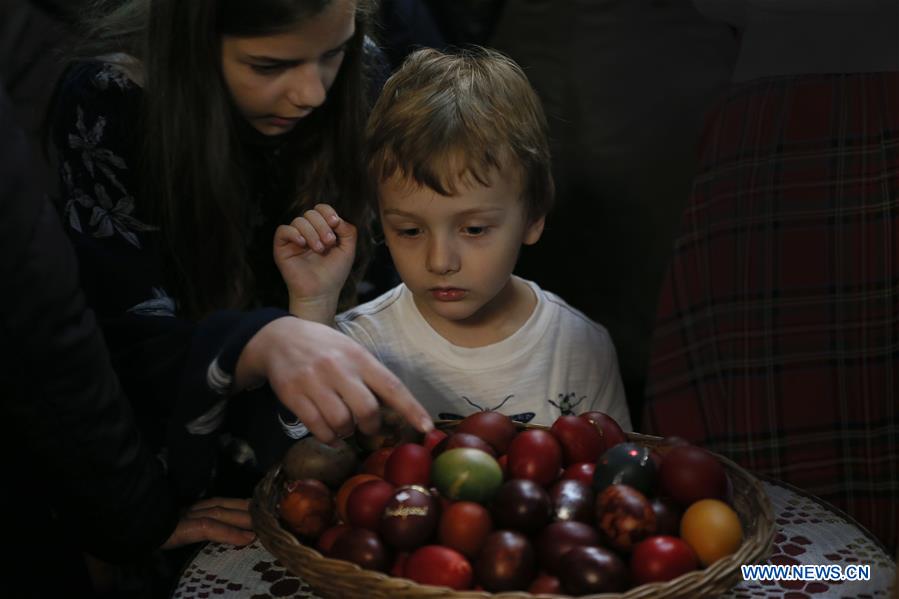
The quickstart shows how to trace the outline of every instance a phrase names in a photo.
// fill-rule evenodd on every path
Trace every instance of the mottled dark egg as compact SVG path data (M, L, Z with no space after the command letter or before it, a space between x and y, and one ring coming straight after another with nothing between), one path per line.
M619 551L630 551L633 546L654 533L656 529L656 518L651 503L642 493L628 486L616 484L608 487L596 498L596 519L597 527L607 545Z

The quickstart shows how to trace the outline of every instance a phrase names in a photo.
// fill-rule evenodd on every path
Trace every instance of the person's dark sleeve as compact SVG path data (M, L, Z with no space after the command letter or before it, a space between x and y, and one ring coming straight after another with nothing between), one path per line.
M3 409L18 438L24 440L23 455L50 491L49 496L64 526L73 532L86 551L109 561L121 561L158 548L173 531L179 514L161 464L148 450L134 424L133 415L112 368L103 338L80 290L75 256L52 207L37 182L34 161L21 131L15 125L7 98L0 92L0 201L0 280L4 281L4 291L0 296L0 335L6 380L11 380L14 391L1 393Z

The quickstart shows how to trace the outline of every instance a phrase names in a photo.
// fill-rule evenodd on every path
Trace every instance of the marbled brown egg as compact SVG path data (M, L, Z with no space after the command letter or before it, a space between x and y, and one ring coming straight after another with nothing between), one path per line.
M596 499L596 519L597 527L606 543L611 547L620 551L630 551L634 545L655 532L656 526L656 518L650 502L644 495L635 489L626 485L616 484L608 486Z

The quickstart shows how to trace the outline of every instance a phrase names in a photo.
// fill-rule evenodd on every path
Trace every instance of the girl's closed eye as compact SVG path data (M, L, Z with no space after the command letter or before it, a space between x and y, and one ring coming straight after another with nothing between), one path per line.
M273 75L282 72L287 66L283 63L271 63L269 64L250 64L251 69L256 73L263 75Z
M418 227L397 227L395 230L396 234L402 237L413 238L419 235L421 231Z

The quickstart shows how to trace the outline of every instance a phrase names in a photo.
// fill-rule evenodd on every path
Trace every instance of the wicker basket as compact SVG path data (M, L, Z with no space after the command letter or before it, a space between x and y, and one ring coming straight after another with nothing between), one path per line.
M290 571L304 580L322 597L343 599L358 597L391 599L432 598L474 599L525 599L561 597L557 595L534 595L524 592L509 592L493 594L476 591L457 591L444 587L421 585L407 579L392 577L340 560L325 558L316 550L300 543L293 534L281 526L277 513L277 506L284 481L280 466L275 466L257 485L250 508L255 529L264 546ZM585 596L592 599L617 597L623 599L697 599L716 596L728 590L737 582L741 564L758 563L768 556L774 534L774 520L770 503L760 483L746 471L728 459L717 456L725 466L733 485L733 502L743 527L745 541L737 552L716 562L710 567L688 573L668 582L642 585L622 594L601 594ZM661 438L629 433L629 440L651 447L659 445ZM524 428L547 428L527 424Z

